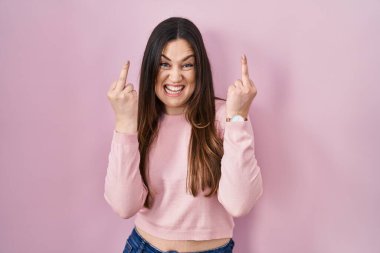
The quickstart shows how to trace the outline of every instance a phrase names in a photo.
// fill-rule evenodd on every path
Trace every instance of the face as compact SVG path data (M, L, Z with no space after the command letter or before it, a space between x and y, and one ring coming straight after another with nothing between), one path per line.
M194 93L195 85L195 55L189 43L183 39L176 39L167 43L164 48L161 55L160 66L157 76L155 86L155 93L165 106L166 114L180 114L184 112L189 98Z

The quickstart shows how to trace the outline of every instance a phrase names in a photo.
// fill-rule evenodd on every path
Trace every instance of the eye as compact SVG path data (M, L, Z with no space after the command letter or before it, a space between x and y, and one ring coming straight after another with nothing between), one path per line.
M162 62L161 61L160 66L161 68L165 68L166 69L170 67L170 65L168 63Z
M185 68L192 68L194 65L192 63L188 63L182 66Z

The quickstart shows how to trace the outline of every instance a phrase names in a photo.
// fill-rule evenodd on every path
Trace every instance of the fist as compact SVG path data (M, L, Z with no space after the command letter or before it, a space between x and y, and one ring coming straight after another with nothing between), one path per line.
M136 91L131 83L126 84L127 82L127 77L130 64L128 60L128 63L124 65L120 73L119 79L113 82L107 93L108 100L110 101L112 107L115 114L117 129L121 132L134 132L137 128L138 97Z
M242 79L235 80L234 84L229 86L228 89L226 105L226 111L227 117L231 117L234 115L238 114L246 118L248 115L250 106L253 100L257 93L257 90L253 82L249 77L248 69L248 65L246 56L244 55L241 59Z

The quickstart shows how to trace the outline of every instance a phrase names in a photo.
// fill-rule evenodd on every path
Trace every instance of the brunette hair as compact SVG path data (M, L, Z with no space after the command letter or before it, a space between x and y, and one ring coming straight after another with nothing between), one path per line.
M165 111L165 106L155 94L155 82L159 70L162 51L168 42L177 39L185 39L191 46L194 52L195 58L195 63L196 83L194 92L187 101L187 107L185 111L185 115L192 128L190 141L188 151L188 168L186 189L191 192L192 196L197 196L199 189L205 190L206 187L210 187L210 192L205 196L209 197L217 193L219 182L221 175L221 159L223 155L222 141L217 132L215 124L215 99L213 85L211 68L202 37L200 32L196 26L190 20L179 17L172 17L163 21L156 26L149 37L145 50L140 71L138 110L138 136L140 156L140 163L139 168L144 183L148 190L148 194L143 207L151 208L153 198L148 184L146 172L148 163L150 147L158 133L159 129L159 120Z

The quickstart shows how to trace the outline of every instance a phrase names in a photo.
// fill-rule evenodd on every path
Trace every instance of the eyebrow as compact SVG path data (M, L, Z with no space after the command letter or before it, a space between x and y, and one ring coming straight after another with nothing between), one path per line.
M195 57L194 54L190 54L192 55L189 55L183 58L182 61L184 61L190 58L191 57ZM160 55L165 58L170 61L172 60L166 56L164 54Z

